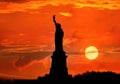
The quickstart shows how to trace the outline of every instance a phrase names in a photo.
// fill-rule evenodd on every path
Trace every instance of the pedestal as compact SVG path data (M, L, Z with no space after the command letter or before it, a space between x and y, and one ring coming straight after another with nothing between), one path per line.
M57 52L56 50L51 57L52 58L52 62L50 70L50 74L49 74L51 78L58 79L66 79L68 76L68 70L66 64L66 60L67 56L66 56L64 51L59 52L61 51Z

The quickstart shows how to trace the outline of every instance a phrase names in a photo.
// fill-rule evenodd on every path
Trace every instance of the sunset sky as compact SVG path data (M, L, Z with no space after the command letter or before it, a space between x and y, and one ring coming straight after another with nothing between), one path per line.
M8 77L9 78L17 78L34 79L39 76L43 76L48 73L51 66L51 56L54 50L54 39L55 27L53 22L52 17L55 13L57 22L61 23L62 27L64 31L64 50L67 56L67 65L69 74L75 75L77 74L81 74L87 71L112 71L120 74L120 0L0 0L0 78ZM92 60L88 60L85 56L85 49L90 46L94 46L99 50L99 55L97 59Z

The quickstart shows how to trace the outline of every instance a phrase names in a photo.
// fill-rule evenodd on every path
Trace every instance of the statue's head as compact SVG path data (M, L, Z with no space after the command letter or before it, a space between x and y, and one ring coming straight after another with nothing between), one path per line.
M61 28L61 24L57 23L56 26L56 27Z

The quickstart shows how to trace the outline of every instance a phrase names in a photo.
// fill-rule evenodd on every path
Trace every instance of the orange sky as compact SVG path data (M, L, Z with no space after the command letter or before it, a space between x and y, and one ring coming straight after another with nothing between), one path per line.
M67 62L69 73L73 75L93 70L98 71L112 71L120 73L120 68L119 64L120 64L119 58L120 52L120 23L119 25L120 17L120 1L116 0L60 0L6 0L0 0L0 78L6 77L19 78L27 78L31 79L36 78L39 76L43 76L48 73L51 65L51 61L50 57L54 49L54 34L55 30L54 25L52 21L52 14L56 14L57 18L56 18L59 23L61 23L63 29L65 33L64 40L64 49L68 57ZM99 57L95 60L91 60L86 59L84 54L85 48L92 45L96 47L99 52Z

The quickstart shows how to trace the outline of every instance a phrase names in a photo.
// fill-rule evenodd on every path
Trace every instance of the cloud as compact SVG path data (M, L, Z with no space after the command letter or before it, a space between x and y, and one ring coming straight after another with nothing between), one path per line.
M101 1L96 1L96 0L81 0L81 2L77 2L77 3L75 3L76 7L78 7L78 8L82 8L82 7L95 7L95 8L100 8L101 9L101 8L104 9L105 8L105 9L112 9L113 11L114 9L119 9L120 8L120 6L119 6L120 3L119 3L120 1L101 0ZM82 3L81 3L82 2Z
M18 3L22 3L27 2L32 0L0 0L0 2L9 2Z
M10 78L12 83L12 79L16 79L14 78L19 79L26 79L27 77L22 76L18 75L20 76L11 74L0 73L0 79L6 79L10 80Z
M48 57L49 56L51 56L53 51L44 50L42 49L36 48L36 46L24 46L20 45L22 46L18 45L15 46L14 44L14 46L10 45L8 46L0 45L0 51L1 49L0 54L0 58L5 57L7 56L8 58L8 56L12 58L14 58L12 57L16 58L16 61L14 63L16 67L24 67L29 65L30 64L36 62L34 61L39 61L44 59ZM84 53L81 52L69 51L65 53L68 53L66 54L73 55L79 55Z
M6 47L2 45L0 45L0 49L5 49Z
M18 68L19 67L25 66L34 61L38 61L41 60L50 55L50 52L36 52L32 53L14 53L19 56L19 57L15 64ZM12 53L12 55L13 55L13 54Z
M83 38L76 34L79 32L76 31L74 32L68 37L64 39L63 45L66 46L70 46L76 43L77 41L82 39Z
M96 1L92 0L94 1L90 0L92 1L87 0L86 3L91 4L96 4Z
M0 45L0 49L1 49L0 53L0 57L5 56L3 57L7 56L11 57L10 56L14 57L13 56L16 58L17 57L18 58L15 63L16 66L19 67L25 66L34 61L38 61L43 59L52 54L50 53L52 52L45 50L41 50L41 47L40 49L35 46L21 46L23 45L19 46L21 45L17 46L19 45L15 46L16 45L12 46L6 46Z
M68 1L64 0L1 0L0 5L0 13L11 13L19 11L20 12L29 12L29 10L34 10L39 9L44 6L50 5L55 6L61 6L62 3L62 5L66 5L70 4L75 6L74 7L80 8L85 7L91 7L100 8L104 9L104 8L108 9L112 9L112 10L116 9L120 9L120 1L115 1L103 0L99 1L93 0L87 1L89 0L80 0L82 1L74 0L66 0Z
M73 15L70 13L65 12L61 12L58 14L69 17Z
M81 52L67 52L67 54L72 55L83 55L85 53Z
M14 75L14 78L18 78L21 79L19 78L31 79L36 78L36 76L40 75L40 76L45 74L46 72L47 74L46 69L48 66L46 68L46 64L47 65L49 61L48 60L50 59L48 59L51 54L51 52L47 50L44 50L43 46L41 45L43 47L40 47L40 45L36 46L14 45L10 45L4 46L6 45L0 45L0 67L1 65L0 73L5 73L9 75L7 76L13 79L13 76L10 76L11 74ZM6 77L6 75L2 75L0 74L1 77ZM28 73L28 75L25 74ZM9 72L8 70L9 68Z
M120 53L120 50L113 50L115 51L111 51L113 52Z
M85 53L87 54L98 53L97 51L89 51L87 52Z
M4 2L0 2L0 6L1 10L0 8L0 13L8 13L21 12L28 12L29 13L28 9L29 10L33 10L40 9L38 8L46 5L49 3L43 3L40 1L30 1L28 2L22 3L18 3Z

